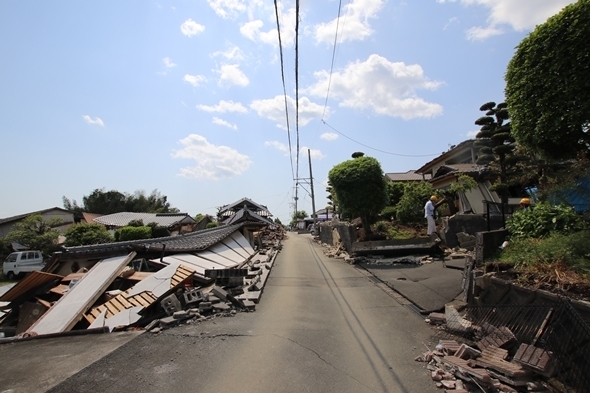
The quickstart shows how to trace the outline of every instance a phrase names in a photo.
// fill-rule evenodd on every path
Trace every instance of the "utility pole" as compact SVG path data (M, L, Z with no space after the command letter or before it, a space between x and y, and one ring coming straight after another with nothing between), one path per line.
M310 150L309 148L308 150L309 167L310 173L310 187L311 191L312 209L313 224L316 232L317 234L317 217L315 205L314 190L313 183L312 168Z

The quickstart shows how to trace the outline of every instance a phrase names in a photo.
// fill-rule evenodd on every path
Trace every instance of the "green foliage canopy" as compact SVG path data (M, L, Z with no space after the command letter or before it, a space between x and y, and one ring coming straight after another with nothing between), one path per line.
M506 83L505 93L512 120L512 132L518 143L547 158L562 159L575 157L578 152L588 152L590 145L590 44L590 0L581 0L567 6L559 13L536 27L518 46L515 54L509 63L505 77Z
M424 206L434 192L433 188L431 184L424 181L422 182L413 182L405 184L404 193L397 206L397 219L404 224L418 223L424 221Z
M366 233L370 235L370 222L371 218L377 215L387 204L387 199L386 184L380 163L375 158L364 156L359 156L356 158L345 161L333 167L330 171L328 177L343 211L360 217Z
M172 207L168 201L166 196L162 195L157 189L152 191L148 196L143 190L136 191L132 194L122 193L116 190L106 191L104 189L96 189L89 195L83 197L83 205L79 206L75 200L71 201L64 196L63 203L65 209L76 212L82 212L82 211L100 214L111 214L119 212L169 213L175 213L180 210Z
M69 227L65 233L66 240L65 243L66 246L74 246L89 245L109 243L114 241L113 237L103 225L92 223L82 223Z
M16 242L27 246L31 249L41 250L43 254L47 255L56 250L58 238L60 233L54 227L64 222L58 218L54 218L46 221L42 215L31 215L23 220L15 224L12 230L6 235L5 240L9 242Z
M560 233L565 234L580 231L584 229L585 225L581 216L577 214L572 207L565 205L554 205L544 202L539 202L532 208L515 212L507 221L506 226L511 235L511 239L534 238L540 238L545 237L552 233Z

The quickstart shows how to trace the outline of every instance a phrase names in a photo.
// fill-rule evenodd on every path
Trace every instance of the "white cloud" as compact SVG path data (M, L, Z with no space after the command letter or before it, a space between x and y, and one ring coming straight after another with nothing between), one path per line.
M466 38L471 41L484 40L490 37L503 34L504 31L494 26L488 26L486 27L475 27L469 28L466 32Z
M186 36L191 37L204 31L205 30L205 26L201 25L189 18L182 24L180 28L182 33Z
M231 112L246 113L248 112L247 108L242 105L242 104L238 102L236 103L230 100L230 101L221 100L217 105L213 106L202 105L200 104L196 106L197 109L202 110L208 112L213 112L222 113Z
M225 51L220 51L214 52L211 56L211 57L215 57L220 56L226 58L227 60L238 61L243 60L244 58L244 54L240 48L236 46L232 46L232 47Z
M265 147L272 147L284 153L288 156L289 154L289 150L287 145L277 141L265 141L264 144Z
M231 19L236 17L242 12L246 11L246 3L242 0L208 0L208 2L211 7L216 13L219 16L225 19Z
M93 120L90 116L86 115L83 115L82 117L83 119L87 124L96 125L103 127L104 127L104 124L101 118L95 117Z
M164 59L163 57L163 61L166 68L169 69L174 67L178 65L177 64L173 63L171 59L169 57L165 57Z
M190 84L195 87L198 87L199 85L207 80L204 76L200 75L193 75L187 74L183 77L184 81Z
M467 32L467 38L471 40L484 39L495 35L502 34L503 30L497 26L506 25L517 31L522 31L531 30L537 25L545 22L549 17L559 13L566 5L576 2L573 0L466 0L460 0L460 3L466 6L477 5L488 9L489 13L487 20L489 26L483 27L472 27ZM437 0L438 3L456 2L456 0Z
M233 124L222 119L217 117L213 117L213 124L219 125L236 130L238 129L236 124Z
M259 116L275 121L280 128L286 129L285 99L282 94L271 99L261 100L255 100L250 104L250 108L256 111ZM299 125L304 126L314 119L321 118L323 111L323 106L313 103L306 97L299 97ZM292 123L295 118L295 101L292 97L287 97L287 104L289 108L289 118ZM326 110L326 118L329 114L329 110Z
M222 86L227 86L236 85L244 87L249 84L249 80L245 74L240 70L238 64L234 64L230 65L222 65L219 70L215 70L216 73L220 74L219 85Z
M321 134L320 138L328 141L332 141L338 139L338 134L329 132L328 132Z
M240 28L240 33L247 38L256 42L260 42L275 46L278 46L278 33L276 27L274 27L267 31L261 31L264 25L263 21L258 19L259 20L252 20L243 24ZM295 38L295 8L292 8L282 15L281 22L281 42L283 46L287 48L293 45Z
M420 89L434 90L440 86L442 82L432 81L425 77L423 70L420 65L407 65L402 62L391 62L381 56L373 54L364 62L351 63L341 72L334 72L331 77L330 92L331 98L340 99L340 106L358 109L370 109L375 113L395 117L400 117L405 120L421 117L427 118L442 114L443 108L439 104L428 102L417 96L416 91ZM327 89L329 74L326 70L314 73L319 82L303 90L315 96L325 96Z
M315 26L315 37L318 42L333 43L337 25L339 29L338 33L339 41L343 42L357 40L362 40L374 33L369 24L369 19L376 18L384 2L383 0L354 0L345 6L339 21L337 18L327 23L323 23Z
M179 175L184 177L198 179L210 179L217 180L223 178L230 178L242 174L251 166L252 162L248 156L241 154L237 151L227 146L216 146L208 142L205 137L195 134L192 134L179 141L183 146L180 150L175 151L172 155L173 158L179 158L193 160L196 165L189 167L181 168Z
M308 149L309 149L309 153L311 157L311 158L320 160L326 157L320 150L316 149L311 149L307 147L304 146L300 148L300 156L302 156L307 157L308 153Z
M481 130L473 130L475 131L471 131L467 132L466 137L468 137L470 139L474 139L476 136L480 131Z

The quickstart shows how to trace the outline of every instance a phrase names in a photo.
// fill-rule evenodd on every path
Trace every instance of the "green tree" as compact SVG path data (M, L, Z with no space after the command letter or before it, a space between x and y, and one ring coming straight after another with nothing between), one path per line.
M561 159L574 158L579 151L588 152L590 145L590 44L590 0L581 0L567 6L559 13L536 27L518 46L515 54L509 63L505 77L506 83L505 94L512 121L512 132L518 143L548 158Z
M424 206L434 192L432 185L427 182L424 181L420 182L413 182L405 184L404 193L396 207L397 207L397 219L404 224L411 224L424 222Z
M296 226L297 222L297 220L306 218L307 217L307 213L303 210L299 211L297 211L292 215L291 226L294 227Z
M515 140L511 133L511 123L508 122L509 116L506 103L501 103L497 105L493 102L488 102L480 107L480 111L486 111L485 115L476 120L475 124L481 126L481 130L476 136L475 146L481 146L479 152L479 156L476 163L487 167L488 172L498 177L491 188L500 195L503 203L507 203L508 201L510 187L518 184L517 180L518 168L517 164L525 158L516 154L516 145Z
M67 246L76 246L100 244L109 243L114 241L113 237L103 225L92 223L81 223L72 226L66 230L65 235L66 239L65 244Z
M119 229L115 232L115 239L120 242L125 241L135 240L150 239L152 236L152 228L145 226L135 226L137 227L130 226L126 226Z
M5 238L8 242L16 242L25 245L31 249L41 250L43 254L47 255L56 250L60 232L53 228L64 221L56 217L47 221L40 215L31 215L23 220L15 224L13 228Z
M386 184L380 163L375 158L363 156L356 156L358 157L343 162L333 167L329 172L328 177L343 211L351 214L360 217L367 236L371 235L370 221L386 206L387 200Z
M147 196L144 190L136 191L132 194L122 193L116 190L106 191L104 189L96 189L89 195L83 197L83 205L79 206L75 200L71 201L64 196L62 200L65 209L76 212L82 212L82 211L101 214L111 214L121 212L167 213L177 213L179 210L170 206L166 196L162 195L158 190L154 190Z

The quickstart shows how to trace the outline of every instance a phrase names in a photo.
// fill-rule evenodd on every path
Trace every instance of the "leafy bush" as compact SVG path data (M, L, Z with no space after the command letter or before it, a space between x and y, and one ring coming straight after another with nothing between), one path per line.
M81 223L68 228L65 234L66 239L65 244L67 246L76 246L109 243L113 241L113 238L104 226L96 223Z
M387 206L382 210L380 214L382 218L389 219L396 216L397 208L394 206Z
M590 231L586 230L568 234L564 234L556 232L551 234L544 238L522 238L511 241L507 248L501 254L500 261L513 263L517 269L525 269L539 265L548 265L561 264L576 272L583 274L590 274L590 243L588 240L590 237Z
M125 241L136 240L147 239L151 238L152 230L150 227L146 226L135 227L131 226L121 227L118 231L117 229L116 235L117 241Z
M206 225L207 230L209 228L214 228L219 226L220 225L216 222L211 222Z
M515 212L507 221L506 227L511 235L511 239L536 238L540 238L555 232L565 234L579 231L586 228L582 217L577 214L573 208L565 205L553 205L542 202L537 204L532 208Z
M127 226L134 227L139 227L144 226L143 220L142 219L138 219L136 220L131 220L127 225Z
M167 227L161 226L154 226L152 227L151 228L151 237L154 238L166 237L170 236L170 233Z
M402 230L397 227L392 223L384 220L376 222L373 226L373 230L376 234L380 234L384 235L388 239L408 239L414 237L413 233L406 231Z
M433 189L430 183L424 182L417 183L409 183L405 185L404 193L399 202L396 206L397 212L396 218L405 224L420 222L424 222L424 206L425 204L433 193Z

